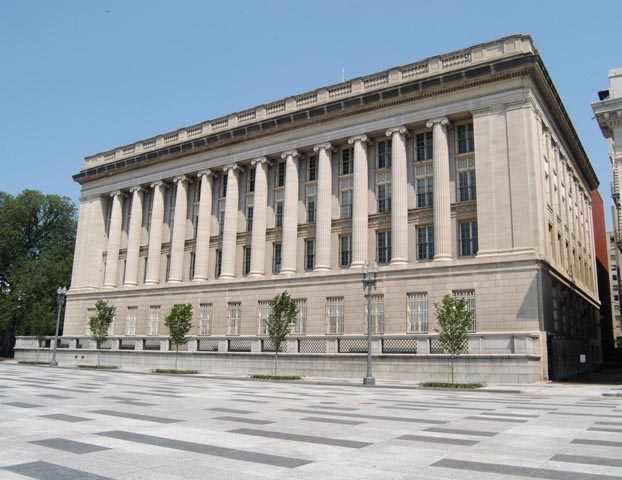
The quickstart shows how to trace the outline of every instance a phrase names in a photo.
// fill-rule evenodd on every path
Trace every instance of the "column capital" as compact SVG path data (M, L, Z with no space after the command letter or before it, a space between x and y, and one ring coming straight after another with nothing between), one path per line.
M266 164L268 167L273 163L270 161L264 156L265 157L254 158L256 159L251 160L251 166L255 166L258 164Z
M402 126L393 127L386 130L385 135L388 137L392 136L396 133L403 135L407 135L410 133L409 132L406 127L402 125Z
M353 144L356 142L369 142L369 139L367 135L366 134L363 134L359 135L353 136L348 139L348 144L352 145Z
M116 190L112 192L109 193L110 197L113 197L123 195L123 192L120 190Z
M133 186L129 188L130 193L139 192L143 190L143 188L139 185L135 186Z
M325 142L327 143L318 144L312 147L314 152L320 152L318 151L322 149L329 150L335 150L330 142Z
M239 164L235 163L230 163L232 164L228 164L223 167L223 171L224 173L228 173L229 170L235 171L237 169L241 171L243 171L242 167Z
M188 177L187 177L184 175L181 175L174 177L173 180L174 183L178 183L186 181L189 181Z
M443 126L448 126L450 122L448 118L446 117L439 117L437 118L431 119L426 122L426 127L429 128L433 127L435 124L439 124Z
M150 186L150 187L156 189L154 188L160 187L165 185L163 181L161 180L157 180L159 181L152 182Z
M214 176L214 173L209 169L205 170L204 170L197 173L197 178L201 178L205 176L205 177Z
M294 149L295 150L286 151L282 153L281 158L284 159L291 156L292 157L297 157L299 156L299 152L298 151Z

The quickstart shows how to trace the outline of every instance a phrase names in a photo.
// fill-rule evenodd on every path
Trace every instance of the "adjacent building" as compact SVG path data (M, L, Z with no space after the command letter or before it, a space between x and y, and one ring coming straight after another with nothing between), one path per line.
M613 331L613 338L617 341L622 341L622 317L620 307L620 289L619 270L617 260L617 249L615 232L607 232L608 244L609 271L610 279L611 310L613 317L612 327Z
M584 353L588 363L600 360L597 336L599 302L596 281L591 192L599 183L531 37L515 35L329 86L180 129L87 157L83 169L73 177L82 188L73 277L67 300L62 346L72 349L89 347L87 321L97 299L104 298L117 308L108 361L157 365L166 361L169 345L163 321L174 304L192 303L196 322L184 361L201 369L240 372L269 368L267 352L275 350L265 336L270 298L286 289L298 301L299 313L284 349L283 369L298 374L363 377L366 342L366 298L361 283L363 267L377 263L379 272L371 303L375 373L382 378L430 379L445 374L448 363L437 337L434 304L446 294L467 298L476 320L458 374L489 381L533 381L554 376L559 378L580 372L579 355ZM28 354L25 341L17 345L21 356Z

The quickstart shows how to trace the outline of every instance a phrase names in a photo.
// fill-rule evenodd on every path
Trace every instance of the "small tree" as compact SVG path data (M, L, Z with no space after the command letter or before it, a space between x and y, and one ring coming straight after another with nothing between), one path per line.
M100 299L96 302L95 307L96 313L89 318L89 328L91 332L91 336L96 343L96 345L98 352L98 367L100 364L100 356L101 346L108 338L108 332L114 320L116 312L116 307L108 305L108 302Z
M271 312L267 320L267 328L270 339L275 348L275 358L274 375L277 376L277 369L278 353L281 347L281 343L286 339L290 332L291 327L298 313L298 308L296 303L289 295L287 291L275 296L270 302Z
M54 320L52 311L51 311L40 304L33 305L32 313L27 320L27 327L30 335L35 337L37 342L37 349L36 360L38 363L40 348L46 336L54 332Z
M436 314L440 328L435 330L440 334L440 342L445 351L451 355L451 382L454 383L454 361L455 357L465 352L468 343L468 332L472 327L472 313L468 309L467 301L462 298L458 298L447 294L442 298L441 302L434 304L436 310Z
M170 338L176 347L175 360L175 370L177 370L178 350L180 345L184 345L188 342L189 338L186 336L191 329L192 325L192 304L186 304L184 305L175 305L172 309L170 313L165 319L165 324L169 331Z

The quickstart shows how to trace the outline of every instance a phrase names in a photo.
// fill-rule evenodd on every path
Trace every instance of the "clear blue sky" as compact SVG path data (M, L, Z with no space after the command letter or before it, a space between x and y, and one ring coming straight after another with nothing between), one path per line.
M16 194L27 188L68 196L77 203L80 188L70 177L81 169L86 156L161 133L341 81L343 68L348 79L516 33L531 34L601 181L600 192L608 207L610 203L607 145L592 115L590 104L597 99L597 91L608 87L607 70L622 65L620 34L622 1L447 1L287 1L93 0L3 0L0 4L0 191ZM606 208L607 226L611 226L610 212Z

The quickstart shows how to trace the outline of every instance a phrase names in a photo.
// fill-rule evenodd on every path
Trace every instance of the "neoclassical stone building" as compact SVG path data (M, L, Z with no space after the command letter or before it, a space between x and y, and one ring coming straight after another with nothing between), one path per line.
M598 306L590 193L599 183L530 36L515 35L288 98L87 157L84 167L74 178L82 189L73 275L66 306L63 347L88 348L86 321L97 299L104 298L117 307L110 354L127 363L162 364L168 347L164 319L174 304L192 303L196 324L185 360L205 370L244 371L262 367L262 352L274 349L264 336L270 298L287 288L301 310L285 348L288 368L295 373L363 377L367 302L361 283L363 264L379 264L378 283L371 299L376 375L387 378L433 378L447 363L435 333L434 303L447 293L467 298L476 318L463 374L491 381L532 381L547 377L552 365L559 376L576 372L579 352L593 361L599 354L593 340Z

